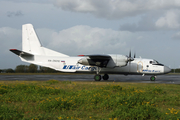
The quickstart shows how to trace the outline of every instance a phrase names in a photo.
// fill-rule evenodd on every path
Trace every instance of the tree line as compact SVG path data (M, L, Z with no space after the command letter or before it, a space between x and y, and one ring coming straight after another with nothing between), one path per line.
M38 66L33 64L28 65L30 66L26 65L19 65L15 67L17 68L13 69L12 68L6 69L0 69L0 73L54 73L59 72L55 70L50 68L46 67L39 66L39 68L38 70ZM180 68L176 68L178 69L172 69L171 72L174 73L180 73Z
M13 69L12 68L6 69L0 69L0 73L54 73L59 72L55 70L50 68L39 66L39 68L38 70L38 66L33 64L29 64L31 65L19 65L15 67L17 68Z

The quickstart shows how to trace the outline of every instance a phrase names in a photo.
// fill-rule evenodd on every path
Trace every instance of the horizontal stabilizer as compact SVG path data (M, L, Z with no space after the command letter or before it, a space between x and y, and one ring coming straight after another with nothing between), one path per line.
M10 49L10 51L19 56L32 56L34 55L26 52L25 52L15 49Z

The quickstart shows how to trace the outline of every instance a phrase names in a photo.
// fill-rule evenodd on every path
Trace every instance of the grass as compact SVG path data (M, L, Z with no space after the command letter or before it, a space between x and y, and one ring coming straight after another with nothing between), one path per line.
M22 119L27 120L31 119L36 120L52 119L53 120L64 119L68 120L72 119L76 120L93 119L109 120L130 119L174 119L176 120L180 118L180 85L162 84L151 84L139 83L107 82L80 82L64 81L51 80L47 81L0 81L0 119L16 119Z

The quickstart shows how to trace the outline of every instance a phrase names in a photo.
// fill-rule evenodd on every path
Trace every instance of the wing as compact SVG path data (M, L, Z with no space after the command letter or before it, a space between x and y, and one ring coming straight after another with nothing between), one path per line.
M84 57L86 57L81 59L77 62L84 65L89 65L101 67L106 67L108 63L111 58L112 57L108 55L98 54L96 55L78 55Z

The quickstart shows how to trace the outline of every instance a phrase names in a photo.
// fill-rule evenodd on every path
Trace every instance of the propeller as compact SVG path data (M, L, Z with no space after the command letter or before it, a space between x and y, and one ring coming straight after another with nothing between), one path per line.
M129 63L129 73L131 68L130 65L131 67L131 61L135 61L133 60L136 58L136 54L134 52L134 58L132 57L131 56L131 51L130 49L129 56L127 56L127 63Z
M127 56L127 62L130 62L134 60L135 59L131 57L131 51L130 49L129 56ZM134 55L134 57L135 57L135 56Z

